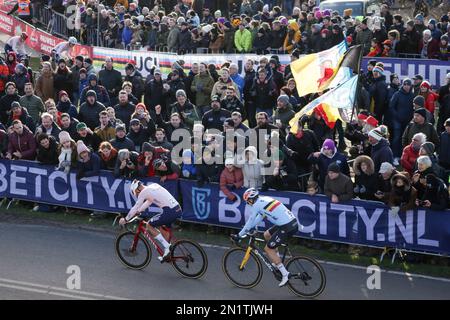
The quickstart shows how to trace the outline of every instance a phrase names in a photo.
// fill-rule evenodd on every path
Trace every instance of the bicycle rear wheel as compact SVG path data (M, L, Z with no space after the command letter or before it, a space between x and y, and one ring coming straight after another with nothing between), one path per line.
M152 256L152 252L150 247L147 241L140 235L139 235L135 244L135 232L129 231L120 234L116 239L115 249L117 256L122 263L127 267L132 269L139 270L144 268L148 265L150 261Z
M207 256L205 252L201 246L195 242L190 240L177 240L172 246L171 259L172 265L177 272L183 276L189 278L197 279L203 276L207 270L208 264Z
M290 259L287 263L286 268L290 274L290 278L288 284L288 288L295 294L301 297L310 298L314 298L320 295L326 287L326 278L325 273L321 265L314 259L303 256L298 256Z
M246 253L246 249L236 247L231 249L226 252L224 256L222 261L222 265L223 271L229 281L230 281L236 286L242 288L252 288L259 284L262 278L263 271L262 266L260 261L253 252L250 252L250 257L242 270L240 267Z

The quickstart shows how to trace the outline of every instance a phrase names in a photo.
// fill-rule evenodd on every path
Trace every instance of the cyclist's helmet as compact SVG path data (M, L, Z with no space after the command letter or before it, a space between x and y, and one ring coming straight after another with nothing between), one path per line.
M249 188L244 192L243 197L244 201L248 203L254 203L258 197L259 196L259 192L254 188Z
M24 40L26 40L28 38L28 34L26 32L22 32L21 34L21 38Z
M130 189L131 193L135 196L137 197L136 192L136 191L141 184L141 182L139 180L135 179L131 184Z
M78 42L76 38L72 36L71 38L70 36L68 40L69 44L73 45L76 45Z

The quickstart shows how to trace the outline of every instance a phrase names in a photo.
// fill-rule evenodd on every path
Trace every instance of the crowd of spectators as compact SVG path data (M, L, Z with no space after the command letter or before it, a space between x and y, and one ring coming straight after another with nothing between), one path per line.
M320 112L299 118L297 131L292 132L289 122L306 104L316 98L317 94L299 97L289 68L282 69L277 55L257 61L246 61L243 75L239 74L237 65L225 61L220 67L195 62L186 73L181 61L175 62L166 78L157 67L145 79L131 62L124 67L124 75L114 68L113 58L107 57L100 72L95 71L90 57L77 56L73 61L53 60L48 56L42 56L40 70L30 70L26 56L19 62L13 52L0 61L0 138L1 156L8 159L35 160L64 171L76 170L78 179L98 175L102 169L111 171L118 178L159 177L161 183L182 178L196 180L200 186L215 181L230 201L237 200L233 190L243 187L299 191L324 194L334 203L354 199L382 201L401 212L417 206L442 211L448 207L447 185L450 167L450 72L446 77L446 82L436 89L419 74L412 79L401 79L393 73L387 83L383 63L371 59L366 70L361 70L361 83L358 101L359 112L350 123L344 124L339 119L333 129L327 125ZM289 22L288 41L293 61L302 54L303 33L308 24L299 10L299 22ZM336 35L338 21L355 20L350 17L342 18L320 11L320 27ZM180 129L202 138L198 142L193 137L176 158L171 151L179 142L176 132ZM360 33L373 35L362 20L351 42L367 44ZM447 31L447 19L444 15L434 31L439 31L439 40ZM265 133L258 137L258 144L252 144L244 133L249 130ZM275 8L268 12L262 9L261 18L275 20ZM239 32L247 32L247 18L240 19ZM394 18L393 24L383 31L404 27ZM209 17L219 26L222 13ZM202 159L196 159L195 147L202 149ZM409 24L400 34L417 27ZM205 19L201 11L193 9L195 14ZM325 39L328 32L321 32L320 38ZM193 15L189 7L184 15ZM217 152L219 145L224 153ZM127 10L134 10L131 3Z
M437 59L448 61L450 55L448 33L450 27L448 14L442 14L437 20L429 15L429 7L439 5L428 0L402 1L416 7L412 20L406 20L401 14L391 13L390 7L393 1L380 1L381 11L379 15L363 18L352 15L352 8L341 12L318 9L316 0L226 0L222 1L212 0L149 0L134 2L126 0L67 0L48 0L50 7L61 13L66 12L67 18L75 21L67 24L59 23L58 27L67 29L58 32L69 35L75 35L83 44L98 45L111 48L140 49L174 52L181 54L201 52L220 53L290 53L297 48L302 55L327 49L345 40L349 45L364 44L364 54L373 57L411 57ZM42 10L45 0L40 0L35 3L36 8ZM34 10L36 15L43 15L39 10Z

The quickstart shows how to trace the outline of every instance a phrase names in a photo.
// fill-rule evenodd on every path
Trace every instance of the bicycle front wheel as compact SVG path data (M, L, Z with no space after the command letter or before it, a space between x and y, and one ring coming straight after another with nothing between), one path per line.
M205 252L201 246L194 241L186 240L178 240L172 245L172 249L171 256L172 265L177 272L183 276L189 278L197 279L203 276L207 270L208 264L207 256Z
M288 285L288 287L292 292L298 296L306 298L314 298L320 295L326 287L326 278L325 273L321 265L314 259L303 256L298 256L290 259L287 263L286 268L290 274Z
M260 261L253 252L250 252L250 257L243 268L240 267L245 256L247 250L242 248L232 248L226 252L223 258L222 265L223 271L226 276L234 285L238 287L247 289L252 288L259 284L262 278L263 271L262 266Z
M115 244L115 248L117 256L122 263L127 267L132 269L139 270L144 268L148 265L150 261L152 256L152 252L150 246L146 240L145 240L140 234L135 242L135 232L129 231L120 234L117 238Z

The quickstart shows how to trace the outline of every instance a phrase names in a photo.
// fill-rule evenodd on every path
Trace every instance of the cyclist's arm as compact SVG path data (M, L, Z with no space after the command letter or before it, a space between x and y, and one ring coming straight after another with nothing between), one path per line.
M138 197L138 199L134 206L131 208L128 214L125 219L127 221L131 220L134 216L143 211L140 211L140 207L144 205L144 198Z
M239 236L242 237L247 233L254 228L263 220L264 216L257 211L253 211L252 214L243 228L239 233Z
M154 201L146 200L139 208L139 212L143 212L149 208L153 202Z

